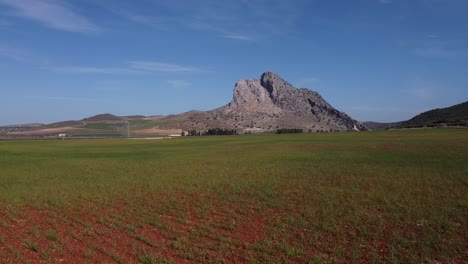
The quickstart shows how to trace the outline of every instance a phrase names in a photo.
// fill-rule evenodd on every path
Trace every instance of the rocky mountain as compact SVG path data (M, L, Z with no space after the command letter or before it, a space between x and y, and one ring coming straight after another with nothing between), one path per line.
M223 107L211 111L192 114L188 118L191 122L182 124L183 128L194 126L201 130L211 127L234 129L242 131L263 132L275 130L279 128L297 128L312 132L333 131L366 130L365 126L342 112L334 108L317 93L305 88L296 88L273 72L264 72L259 79L241 80L235 84L232 101Z
M422 113L414 117L407 121L404 122L399 126L404 127L414 127L431 126L435 126L443 124L448 125L459 125L468 126L468 101L462 103L445 108L435 109L428 111Z

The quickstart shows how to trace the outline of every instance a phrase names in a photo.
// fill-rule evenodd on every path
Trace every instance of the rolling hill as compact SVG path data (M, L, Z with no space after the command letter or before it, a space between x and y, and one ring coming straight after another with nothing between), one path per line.
M412 127L435 126L468 126L468 101L462 103L448 107L444 108L439 108L424 112L414 117L409 120L402 123L399 127Z

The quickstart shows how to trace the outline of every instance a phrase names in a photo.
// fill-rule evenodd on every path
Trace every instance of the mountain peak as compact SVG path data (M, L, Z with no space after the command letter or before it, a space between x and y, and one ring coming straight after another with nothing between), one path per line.
M326 129L337 130L366 130L364 126L344 113L335 109L322 98L318 93L305 88L297 89L289 83L273 72L265 72L261 75L260 80L254 79L237 81L234 89L232 102L220 109L222 115L231 115L246 118L244 122L247 122L247 115L252 120L257 120L245 125L241 122L243 126L247 125L251 127L256 123L275 123L279 126L292 127L302 127L313 131L317 131Z
M272 72L266 72L261 75L260 82L260 84L268 90L272 97L274 97L278 94L280 90L297 90L293 86L283 79L278 75Z
M270 71L267 71L261 74L261 79L266 78L270 78L279 77L279 75L275 73Z

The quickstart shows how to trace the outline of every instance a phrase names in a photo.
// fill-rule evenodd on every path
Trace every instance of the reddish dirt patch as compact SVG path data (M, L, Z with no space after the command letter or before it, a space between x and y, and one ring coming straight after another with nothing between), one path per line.
M140 134L155 135L153 134L160 135L175 134L180 135L182 131L182 129L161 129L157 127L153 127L155 128L142 129L138 130L133 130L132 133L136 134Z
M86 251L87 245L86 241L80 238L78 230L74 226L71 218L54 211L44 210L40 210L30 207L26 207L20 213L17 219L8 226L1 229L1 233L5 236L5 245L8 245L3 255L5 262L22 262L45 263L52 261L65 261L68 263L83 263L92 260L85 257L83 253ZM109 261L111 259L103 255L97 255L94 260L99 261Z
M248 220L244 220L232 233L232 237L233 237L244 243L254 243L258 241L262 241L265 236L265 217L262 215L252 215Z
M183 223L171 215L158 215L161 220L161 227L146 224L140 227L140 219L130 214L127 203L119 201L109 206L99 206L81 201L74 206L60 208L48 206L43 209L37 209L29 206L24 208L14 216L14 221L9 221L4 212L0 214L1 223L0 228L0 257L7 263L31 262L36 263L62 262L67 263L100 263L107 262L138 263L144 256L155 260L171 260L176 263L185 263L189 261L181 257L179 252L174 249L173 243L176 236L188 236L190 229L199 224L201 220L191 215L187 222ZM171 234L172 230L177 231L178 235Z

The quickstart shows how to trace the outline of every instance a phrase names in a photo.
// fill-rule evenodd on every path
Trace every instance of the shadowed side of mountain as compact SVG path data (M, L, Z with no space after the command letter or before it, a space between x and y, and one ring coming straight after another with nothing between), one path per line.
M451 125L458 126L456 125L468 126L468 101L462 103L445 108L435 109L428 111L422 113L401 124L401 127L412 127L431 126L435 126L443 124L447 125Z

